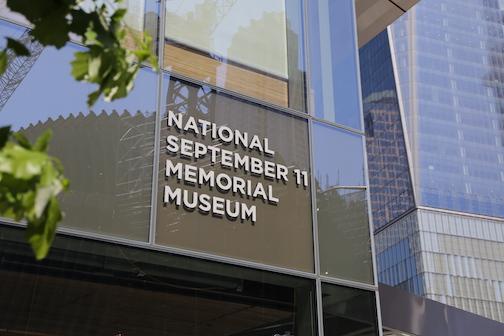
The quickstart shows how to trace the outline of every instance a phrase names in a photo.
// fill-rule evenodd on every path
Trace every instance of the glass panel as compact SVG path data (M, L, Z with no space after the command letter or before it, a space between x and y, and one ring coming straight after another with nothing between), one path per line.
M288 115L211 90L207 87L192 84L167 76L164 82L167 102L161 128L161 143L156 243L207 252L311 272L313 272L312 220L309 185L297 184L294 169L306 172L305 178L309 181L309 155L306 120ZM245 146L228 143L210 133L203 135L203 123L215 123L215 129L223 130L238 139L238 132L248 135L248 145L255 138L275 154L269 155ZM193 141L206 153L198 158L183 155L180 150L173 150L174 144L181 148L182 141ZM192 119L202 128L197 135L192 128L182 133L175 124L168 128L169 115L175 118L180 117L185 128ZM251 169L254 160L261 167L270 166L275 173L255 173ZM185 170L184 176L175 171L178 164ZM244 215L244 208L253 211L253 216ZM257 192L260 185L264 188L265 194ZM190 179L195 173L197 179L197 183ZM201 181L206 175L210 182ZM218 148L213 158L213 148ZM242 164L238 160L249 162Z
M124 18L124 22L127 28L127 33L126 46L132 49L137 47L137 40L145 33L152 37L152 51L157 54L158 42L159 0L124 0L119 5L119 7L127 9L127 13Z
M321 123L313 123L314 169L316 178L317 202L317 215L319 235L319 245L321 269L321 274L370 283L373 281L370 239L367 209L366 191L361 189L339 188L343 186L356 186L365 185L362 137Z
M35 261L25 241L23 230L5 227L0 228L0 305L3 309L0 315L0 330L7 330L10 335L139 335L146 336L257 335L315 335L314 284L312 280L172 255L94 241L58 236L47 259L41 262Z
M171 0L166 2L166 21L164 59L164 67L168 70L252 97L278 105L304 111L305 107L304 96L304 69L302 21L302 8L300 0L257 0L253 1L183 0Z
M313 142L314 168L317 185L317 189L326 190L332 187L339 186L365 186L364 169L363 138L360 136L323 123L313 122Z
M398 62L397 73L403 96L404 115L411 144L412 167L415 171L415 188L419 205L498 217L504 217L504 175L502 167L504 160L504 149L502 136L504 91L501 87L503 62L499 56L503 43L501 11L504 7L503 1L461 1L451 0L441 1L424 0L392 26L395 57L405 62Z
M333 336L348 335L370 336L379 335L377 324L377 317L375 296L374 292L367 291L328 284L322 284L323 318L324 330L324 334Z
M317 193L317 213L319 236L321 274L341 278L369 283L373 282L371 247L368 221L366 191L349 189L332 189Z
M99 1L92 1L86 0L81 3L82 7L88 10L94 2L103 3L108 6L111 11L118 7L128 9L123 21L126 26L127 30L126 46L131 49L136 48L138 39L142 37L143 33L148 33L152 38L152 50L156 53L158 41L159 1L153 0L124 0L119 4L109 1L97 0ZM10 10L6 4L6 0L0 0L0 17L27 27L31 24L24 16ZM76 36L71 36L73 41L77 40Z
M310 86L312 90L309 95L313 110L316 117L335 122L357 129L361 129L361 118L358 81L358 67L356 54L357 50L354 22L353 0L332 1L328 0L307 0L309 25L308 29L309 39Z
M414 198L404 132L401 126L402 122L395 82L394 73L390 50L388 47L389 41L386 29L359 50L364 115L366 136L367 158L373 224L375 229L380 228L403 214L414 206Z
M96 88L93 86L76 82L70 75L70 63L74 52L82 49L71 46L58 50L48 48L27 58L22 58L10 63L6 72L0 79L0 89L2 99L0 105L0 119L2 125L11 125L14 131L23 131L32 140L44 130L50 128L54 132L49 152L60 159L65 169L65 174L70 180L70 190L61 196L61 206L66 215L62 226L132 239L147 240L149 227L155 116L156 75L148 70L141 70L135 88L127 98L111 103L100 101L89 111L86 105L87 94ZM17 30L17 35L22 34L23 30Z

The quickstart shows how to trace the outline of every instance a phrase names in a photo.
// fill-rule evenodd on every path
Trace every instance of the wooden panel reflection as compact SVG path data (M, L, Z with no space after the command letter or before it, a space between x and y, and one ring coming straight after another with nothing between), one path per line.
M243 66L216 59L202 53L177 45L166 43L164 53L164 63L167 70L216 85L242 94L248 96L281 106L288 107L288 85L287 80Z

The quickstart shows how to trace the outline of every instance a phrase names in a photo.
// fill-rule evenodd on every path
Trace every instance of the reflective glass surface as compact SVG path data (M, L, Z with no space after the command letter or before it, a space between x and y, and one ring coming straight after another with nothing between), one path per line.
M502 133L504 128L503 105L504 92L502 88L503 76L502 48L504 44L502 13L504 7L501 1L422 0L415 8L394 25L392 29L400 84L403 95L408 137L410 141L419 203L429 206L495 216L504 217L504 150Z
M152 38L152 51L157 53L159 10L159 1L155 0L124 0L117 4L115 1L81 1L80 5L84 10L89 11L95 3L104 3L111 12L121 8L126 9L127 13L124 17L123 22L126 28L126 32L125 47L132 49L136 49L140 38L146 33ZM7 7L6 0L0 0L0 17L9 21L17 23L26 27L30 26L29 21L21 14L12 11ZM71 34L70 37L74 42L80 42L77 36Z
M499 321L504 321L504 305L502 298L504 287L504 225L503 221L429 210L419 209L407 215L374 236L379 270L378 276L379 282L398 287L416 294Z
M325 0L311 0L307 2L308 12L308 26L309 42L308 51L310 71L310 85L311 91L308 95L310 103L316 117L345 125L357 129L361 129L361 116L358 80L358 66L356 54L357 49L354 16L353 0L341 0L337 1Z
M308 129L306 120L241 100L208 88L166 76L162 93L166 95L166 103L161 126L161 135L156 236L156 243L249 260L279 266L313 272L312 210L309 185L297 185L294 169L306 170L308 182L309 170ZM215 123L216 129L227 127L233 135L235 131L248 134L249 138L268 139L268 147L276 153L271 156L231 143L225 143L219 138L213 139L211 134L197 134L193 131L180 131L173 125L168 127L170 110L176 115L181 114L184 126L190 117L207 122ZM260 183L269 195L273 195L277 202L244 193L238 189L226 189L216 182L214 186L209 183L189 183L186 172L183 178L178 179L173 167L168 166L168 160L172 166L179 164L185 167L197 167L197 180L212 173L217 182L220 177L237 187L239 181L250 182L251 190L255 190ZM250 157L261 162L268 161L288 168L287 180L275 178L245 170L242 165L230 167L224 164L231 159L236 164L237 154L242 159ZM172 146L168 141L169 136L177 143L188 140L207 146L212 145L221 149L213 160L210 152L198 158L183 156L180 150L175 152L167 150ZM179 190L185 201L178 205L171 200L177 200L176 196L166 201L168 186L173 194ZM249 209L255 208L256 221L242 217L244 206ZM219 207L214 204L224 199L226 208L225 214L213 211ZM205 209L205 203L202 197L211 197L212 207Z
M378 272L378 282L403 289L419 296L427 294L424 279L424 264L422 261L422 244L418 227L418 217L415 211L397 220L394 224L387 227L375 234L375 249L377 258Z
M317 184L317 189L326 190L332 187L339 186L365 186L364 170L363 137L326 124L315 122L313 124L313 142L314 172Z
M357 281L373 283L371 249L366 194L366 189L352 189L347 186L364 186L363 137L337 128L319 123L313 123L313 148L314 170L316 185L317 218L319 234L319 243L321 274Z
M305 111L303 38L301 1L272 0L238 1L196 0L172 0L166 2L166 22L163 64L167 70L237 92L241 94L281 106Z
M502 299L504 291L504 231L504 225L502 221L445 213L437 211L418 210L418 220L421 239L423 243L424 257L425 284L428 290L427 297L504 323L504 303Z
M319 235L320 269L322 275L330 276L369 283L373 282L371 250L366 194L366 190L342 189L330 189L317 193L317 216Z
M49 48L44 50L34 45L32 56L18 59L10 63L5 73L0 79L0 124L12 125L12 130L24 132L31 140L50 127L54 133L48 152L60 159L65 169L65 175L70 179L70 190L61 196L61 207L65 214L62 226L126 238L144 240L148 238L154 137L155 113L156 75L148 70L141 70L134 91L126 98L109 104L100 101L89 111L86 105L86 95L96 88L91 85L76 82L70 75L70 64L74 52L82 49L71 45L60 50ZM25 31L6 24L0 24L1 35L21 36Z
M403 214L414 206L414 200L411 176L402 123L389 44L387 31L384 31L359 50L363 103L364 121L365 125L367 158L373 225L377 229Z
M245 336L286 335L315 335L314 281L295 277L172 255L95 241L58 236L47 259L41 262L36 261L24 240L24 231L3 226L0 230L0 305L2 309L0 316L0 329L3 335L136 335L204 336L241 335Z
M374 293L367 291L323 283L322 286L322 295L324 335L337 336L351 335L368 336L372 336L379 335L376 316L376 303Z
M311 87L310 103L316 117L361 130L354 24L352 0L336 1L268 0L166 0L124 0L120 6L126 6L127 46L133 48L145 31L154 37L153 49L157 48L158 24L164 19L162 72L157 74L143 67L128 98L110 103L98 102L91 110L86 107L86 96L96 87L76 82L70 75L70 61L82 47L72 43L58 51L30 41L26 30L0 20L0 36L13 36L25 42L33 55L11 61L4 76L0 77L0 125L9 124L32 140L49 128L55 133L48 152L61 160L71 189L60 197L65 217L47 260L35 262L20 226L0 224L0 308L0 332L36 335L89 335L262 336L317 335L316 280L324 276L369 283L373 282L365 180L363 135L313 121L313 143L309 139L311 116L304 118L283 108L307 112L306 87ZM377 317L373 293L324 284L322 289L326 335L374 335ZM322 272L315 274L312 197L316 197ZM310 23L312 80L312 84L305 83L304 23ZM227 142L212 135L201 136L202 129L210 124L240 135L242 140ZM180 153L184 139L218 153L194 157ZM216 176L214 184L189 182L195 170ZM199 124L181 130L168 123L180 117L183 121L193 117ZM5 1L0 0L0 16L24 25L23 19L5 11ZM251 166L261 161L262 173L242 169L247 155ZM223 190L224 175L231 177L236 190ZM214 202L208 211L200 207L203 194ZM239 143L246 141L256 135L255 149ZM315 171L316 195L311 195L311 173ZM165 5L166 17L159 18L159 4ZM226 151L233 153L234 166L224 165L230 159ZM199 255L199 260L166 252L182 254ZM174 152L169 149L175 142L181 146ZM310 167L310 154L315 158L314 167ZM156 218L149 218L154 204ZM153 199L153 182L158 187ZM253 267L278 270L268 272Z
M127 35L126 42L126 47L133 49L137 49L138 40L146 34L152 38L152 51L157 54L159 34L158 35L159 9L159 0L125 0L118 4L114 3L114 7L125 8L127 11L123 21L126 26ZM105 2L110 6L110 1Z

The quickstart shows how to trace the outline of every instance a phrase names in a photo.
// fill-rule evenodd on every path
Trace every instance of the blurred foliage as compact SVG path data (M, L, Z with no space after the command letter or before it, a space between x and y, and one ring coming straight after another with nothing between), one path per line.
M81 42L88 49L75 53L75 59L71 62L73 76L76 80L96 84L98 88L88 95L87 103L90 108L102 94L106 102L125 97L132 90L137 74L142 62L149 62L157 71L157 59L151 50L152 38L145 33L140 37L128 35L136 40L135 44L136 48L132 50L126 48L127 27L122 23L127 10L119 7L122 0L109 1L108 7L102 0L7 0L7 5L10 10L22 14L32 25L31 36L44 46L52 46L61 49L72 38ZM8 65L8 55L6 51L10 50L17 56L29 56L29 50L21 43L8 37L6 47L0 52L0 75L4 72Z
M68 180L63 176L61 165L57 159L49 156L46 152L52 134L49 129L39 137L33 145L20 133L14 133L10 131L10 127L2 127L0 131L0 216L19 221L25 220L27 224L27 239L32 248L37 259L42 259L47 255L53 240L58 222L62 219L62 213L56 196L68 187Z
M77 52L71 64L73 77L78 81L96 84L98 88L88 95L87 103L90 108L102 95L107 102L124 97L131 91L142 62L149 62L157 72L157 59L151 50L152 40L146 33L139 37L128 33L127 26L122 22L127 10L120 7L121 0L107 1L108 5L102 0L7 0L8 9L23 15L31 24L30 36L44 46L50 46L60 49L70 41L70 37L84 45L87 50ZM8 126L0 130L0 216L27 222L27 239L32 248L37 259L43 259L50 249L58 223L62 220L63 216L56 196L68 188L68 180L63 177L61 163L46 153L51 134L49 130L37 139L33 145L20 133L13 133ZM4 49L0 51L0 76L6 71L10 58L30 56L30 51L19 41L7 37ZM134 39L135 49L126 48L127 38Z

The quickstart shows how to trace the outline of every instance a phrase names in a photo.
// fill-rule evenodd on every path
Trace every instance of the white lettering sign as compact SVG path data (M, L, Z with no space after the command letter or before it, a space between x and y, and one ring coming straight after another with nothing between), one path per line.
M202 142L186 139L180 135L190 132L198 138L210 138L214 144L218 142L225 144L230 144L247 152L255 152L269 158L274 158L276 152L270 148L269 139L232 129L226 126L220 126L208 121L179 113L168 111L167 122L168 128L179 130L179 135L169 134L166 139L166 150L169 154L193 161L205 158L209 159L210 165L202 167L180 162L176 163L169 159L166 160L165 171L167 179L176 179L181 185L213 188L224 195L229 193L254 201L258 199L275 206L281 200L274 195L273 185L231 175L238 172L251 176L261 177L268 181L289 183L289 168L273 161L231 151L218 145L207 145ZM257 218L257 205L248 205L244 203L185 189L178 187L173 189L169 186L165 186L163 196L163 203L167 206L172 204L190 211L197 210L202 213L234 220L249 221L255 225ZM308 188L308 173L299 169L293 169L293 181L299 187ZM231 173L216 173L212 168L218 165Z

